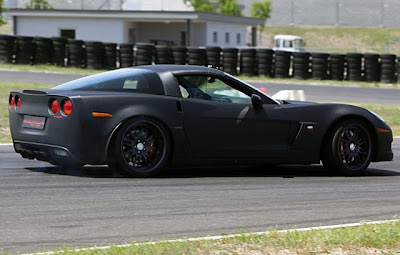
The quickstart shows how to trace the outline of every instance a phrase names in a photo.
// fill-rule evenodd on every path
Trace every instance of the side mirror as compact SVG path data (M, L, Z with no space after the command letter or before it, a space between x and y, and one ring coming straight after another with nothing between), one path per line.
M257 110L262 109L262 100L260 96L255 94L252 94L251 96L251 100L253 107Z

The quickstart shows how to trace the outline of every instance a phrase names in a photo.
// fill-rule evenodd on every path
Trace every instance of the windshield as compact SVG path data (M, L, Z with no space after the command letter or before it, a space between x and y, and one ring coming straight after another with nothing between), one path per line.
M88 76L62 84L51 89L57 90L72 90L95 91L119 91L143 93L160 95L165 94L160 78L156 73L148 70L140 69L126 68Z

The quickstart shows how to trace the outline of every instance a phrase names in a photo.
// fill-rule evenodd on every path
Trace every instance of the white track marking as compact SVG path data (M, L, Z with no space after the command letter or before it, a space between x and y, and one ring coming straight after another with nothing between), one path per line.
M118 245L106 246L95 247L76 249L72 249L68 251L75 252L85 251L92 250L103 250L108 249L112 247L121 247L119 248L128 247L146 245L150 245L162 243L168 243L201 241L214 240L219 240L231 238L238 237L242 236L263 235L271 233L271 231L266 231L260 232L238 234L224 235L187 238L169 240L155 241L142 242L138 243ZM316 230L337 229L339 228L356 227L364 225L382 224L400 221L400 219L395 219L393 220L387 220L366 222L356 223L343 224L322 226L318 227L314 227L291 229L280 230L274 231L279 233L300 232ZM57 251L53 251L51 252L38 253L22 254L25 255L50 255L57 254ZM58 252L62 252L61 250Z

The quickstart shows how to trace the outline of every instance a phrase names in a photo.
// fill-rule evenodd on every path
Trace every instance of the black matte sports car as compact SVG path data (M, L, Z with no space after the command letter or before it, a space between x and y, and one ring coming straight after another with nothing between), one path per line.
M11 92L9 98L10 127L15 150L25 158L46 161L63 167L107 164L127 176L140 177L151 177L167 166L251 164L307 164L322 163L329 169L349 175L361 175L372 161L390 161L394 157L390 146L393 140L392 131L382 118L370 111L355 106L339 104L321 104L306 102L275 100L252 86L222 71L205 67L185 65L153 65L122 69L85 77L55 87L49 90L27 90Z

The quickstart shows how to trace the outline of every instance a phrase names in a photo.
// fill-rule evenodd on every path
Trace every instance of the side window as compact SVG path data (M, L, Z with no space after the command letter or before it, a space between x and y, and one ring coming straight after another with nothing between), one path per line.
M211 76L206 76L195 75L191 76L178 76L177 78L180 88L181 94L183 98L187 98L207 100L213 101L233 103L242 104L251 104L251 98L244 93L234 88L222 80Z
M280 39L276 39L275 42L275 47L279 48L280 46Z

